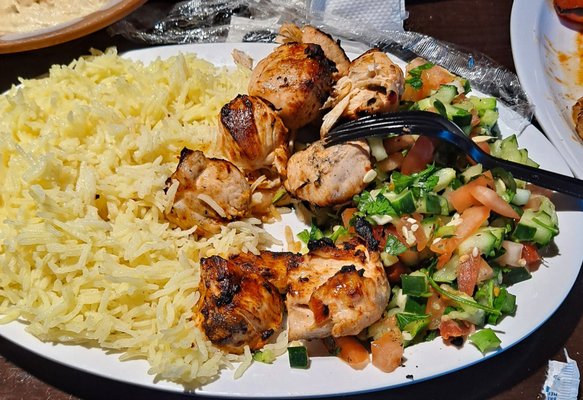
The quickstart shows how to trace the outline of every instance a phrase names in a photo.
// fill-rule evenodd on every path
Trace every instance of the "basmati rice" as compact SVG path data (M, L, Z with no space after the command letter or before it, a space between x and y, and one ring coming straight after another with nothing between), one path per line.
M199 262L201 257L243 251L257 252L278 242L263 230L257 219L233 222L221 228L221 234L205 239L193 240L193 230L173 229L164 218L176 192L176 183L165 194L164 183L176 167L180 150L185 146L212 154L218 113L223 104L245 90L250 73L243 69L230 70L218 68L192 55L181 55L147 65L119 57L114 49L76 60L67 66L53 66L47 78L23 81L0 98L0 180L4 186L0 196L0 323L17 320L26 323L28 332L43 340L92 345L119 352L122 360L139 358L147 359L156 378L185 383L203 383L233 361L242 361L241 357L226 356L210 345L194 322L194 307L198 300ZM251 361L247 351L240 372Z

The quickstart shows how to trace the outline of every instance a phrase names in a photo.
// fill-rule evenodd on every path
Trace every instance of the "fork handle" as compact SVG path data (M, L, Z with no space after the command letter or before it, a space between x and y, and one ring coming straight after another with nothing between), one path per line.
M514 177L534 184L542 187L583 199L583 181L572 177L541 169L497 158L487 154L477 147L475 151L471 151L469 155L477 162L479 162L487 168L501 167L511 173Z

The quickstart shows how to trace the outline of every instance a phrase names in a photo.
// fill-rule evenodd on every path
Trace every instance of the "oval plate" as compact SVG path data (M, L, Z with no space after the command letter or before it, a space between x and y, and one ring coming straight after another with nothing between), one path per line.
M505 319L494 328L502 341L501 349L485 356L469 343L460 348L445 345L440 338L405 349L405 364L389 375L370 365L360 371L354 370L336 357L312 357L310 369L290 369L287 356L280 357L271 365L254 363L240 379L233 379L233 370L226 370L214 381L193 391L198 394L226 397L305 397L355 394L392 388L430 379L468 367L500 353L524 339L544 323L562 303L576 280L583 258L583 246L573 245L573 238L583 237L583 212L562 210L558 213L561 232L555 239L561 254L551 257L533 274L533 278L512 287L511 292L517 296L518 311L515 317ZM149 365L143 360L119 361L117 354L109 354L98 348L44 343L27 333L24 324L14 322L7 325L0 325L0 335L39 355L80 370L115 380L163 391L183 392L185 388L171 382L157 381L147 373ZM129 52L124 56L147 63L158 57L167 58L180 52L187 53L191 52L218 65L233 65L231 54L234 49L243 50L257 61L269 53L274 46L267 44L218 43L214 44L166 46ZM521 146L528 148L531 158L540 161L543 167L562 173L568 173L568 168L558 153L539 130L530 124L519 139ZM296 233L305 227L293 214L284 214L282 222L265 227L274 235L283 239L285 226L289 225ZM508 134L508 129L501 121L501 129Z

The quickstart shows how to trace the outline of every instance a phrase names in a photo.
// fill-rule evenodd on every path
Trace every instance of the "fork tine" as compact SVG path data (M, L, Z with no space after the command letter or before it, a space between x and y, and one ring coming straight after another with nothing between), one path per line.
M390 114L382 114L372 115L340 125L332 129L323 140L326 147L348 141L372 137L385 136L389 134L417 133L427 136L436 137L452 144L476 161L481 163L487 168L501 167L505 169L518 179L532 182L538 185L583 199L583 181L567 176L494 157L480 149L457 125L438 114L422 111L409 111Z
M370 115L354 120L344 123L333 128L329 133L335 135L345 131L351 131L360 127L369 127L374 126L378 123L383 124L389 123L402 124L406 124L411 121L411 117L404 115L399 115L402 113L394 113L392 114L384 114Z
M356 128L351 127L338 131L330 132L328 136L324 138L324 145L329 146L348 141L373 137L386 136L390 134L410 134L417 130L422 131L426 134L430 134L440 129L433 123L429 123L422 121L413 122L407 119L406 124L399 120L395 122L393 119L385 121L376 121L372 123L357 126Z

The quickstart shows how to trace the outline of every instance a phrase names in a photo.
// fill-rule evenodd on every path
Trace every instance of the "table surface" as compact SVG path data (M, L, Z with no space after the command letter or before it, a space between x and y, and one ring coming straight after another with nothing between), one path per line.
M545 378L548 359L564 360L564 349L568 350L570 356L583 366L583 329L582 308L578 295L583 293L583 278L580 274L571 293L556 313L540 328L525 340L499 355L453 374L391 391L358 396L363 399L398 399L413 398L436 399L532 399L543 398L540 392ZM50 399L54 400L104 398L177 399L186 397L182 395L156 392L92 376L38 357L0 337L0 399ZM480 51L514 71L509 30L512 0L406 0L409 17L405 22L406 29L424 33L469 49ZM18 82L17 76L34 77L47 72L50 65L57 63L64 64L88 52L91 47L101 49L115 45L121 51L140 47L120 37L110 37L104 30L83 38L50 48L16 54L0 55L0 92Z

